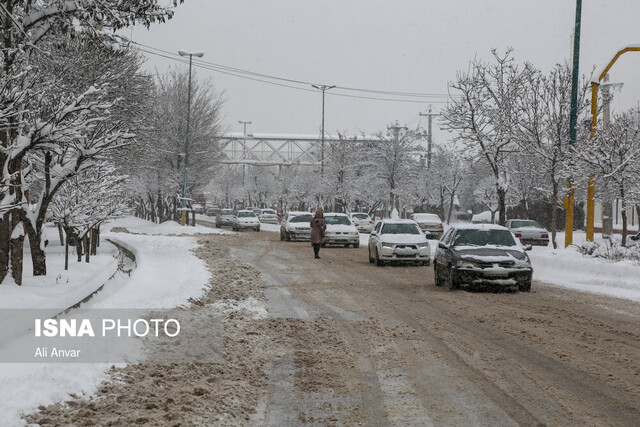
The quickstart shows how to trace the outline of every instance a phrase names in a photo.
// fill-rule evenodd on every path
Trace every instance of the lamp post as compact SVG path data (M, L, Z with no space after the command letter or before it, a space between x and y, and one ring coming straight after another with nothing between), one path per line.
M247 137L246 129L247 125L253 123L250 121L245 121L239 120L238 123L243 124L243 150L242 161L247 160L245 159L246 153L246 135ZM245 175L246 165L247 164L243 163L243 173L242 177L243 191L243 207L247 207L245 205L244 199L245 187Z
M325 137L324 118L325 106L325 91L337 87L334 85L317 85L313 84L312 87L322 91L322 114L321 137L321 176L325 175L324 174L324 149L325 145L324 141Z
M184 174L183 197L182 224L184 226L186 222L186 211L187 189L189 150L189 139L190 117L191 84L192 56L201 57L205 54L201 51L193 52L188 52L180 49L178 52L180 56L189 57L189 68L188 91L187 125L185 148L185 170Z

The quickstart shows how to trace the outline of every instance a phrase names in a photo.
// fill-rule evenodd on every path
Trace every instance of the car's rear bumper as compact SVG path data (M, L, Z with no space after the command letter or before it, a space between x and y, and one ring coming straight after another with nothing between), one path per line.
M260 222L263 223L278 224L278 222L279 222L277 218L259 218Z
M520 238L521 243L524 245L530 244L531 245L547 246L549 243L549 238Z
M295 240L310 240L311 238L311 232L297 232L291 231L286 234L288 234L290 239Z
M532 268L492 268L488 269L474 268L454 268L452 271L452 279L455 284L464 284L478 286L492 286L509 287L524 284L531 281L532 277Z
M359 235L326 235L324 239L324 243L328 245L335 244L359 244Z
M430 264L430 251L428 247L425 249L410 250L400 251L396 248L382 247L378 253L379 259L384 261L401 262L414 262Z
M259 222L258 224L253 224L239 223L234 225L234 227L238 229L243 229L245 228L250 229L248 228L253 229L258 227L260 226Z

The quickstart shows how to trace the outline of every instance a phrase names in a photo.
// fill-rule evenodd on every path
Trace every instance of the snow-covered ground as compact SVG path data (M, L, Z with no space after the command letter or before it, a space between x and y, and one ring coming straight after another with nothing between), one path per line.
M123 218L104 226L103 231L116 227L124 227L135 234L103 232L99 255L92 258L90 264L75 262L75 256L71 256L70 271L63 272L63 257L56 232L49 232L51 243L47 249L48 276L35 278L28 273L31 259L25 259L25 278L23 288L12 285L0 285L0 300L3 308L49 307L58 309L69 307L106 282L105 288L87 303L83 304L82 308L131 308L143 309L176 307L187 302L188 298L201 295L210 277L206 265L191 252L197 245L194 239L168 236L168 234L222 233L228 232L205 227L182 227L175 223L155 224L135 218ZM2 363L0 367L0 426L24 425L19 416L22 412L35 410L40 405L45 405L66 399L69 393L80 395L94 393L100 383L107 378L106 371L113 365L104 363ZM107 279L117 270L117 260L113 257L117 250L105 240L110 239L135 253L137 266L129 276L120 272L111 281ZM0 328L12 328L16 324L6 317L0 319ZM10 341L1 343L6 348L11 345Z

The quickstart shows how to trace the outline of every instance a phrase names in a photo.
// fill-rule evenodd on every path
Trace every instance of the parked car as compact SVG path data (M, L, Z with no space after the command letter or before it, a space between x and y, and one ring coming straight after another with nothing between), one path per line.
M489 224L467 224L455 224L446 232L438 243L436 250L434 262L434 271L436 286L446 286L450 289L456 289L462 286L510 288L518 288L522 291L530 291L533 271L530 260L525 251L530 250L530 245L522 246L507 227Z
M220 208L217 206L212 206L206 210L206 215L209 216L215 216L220 212Z
M203 214L204 212L204 207L203 205L198 203L194 203L193 205L192 203L192 210L197 214Z
M233 209L221 209L216 216L216 227L221 228L219 227L226 226L232 226L235 215Z
M369 256L369 262L381 266L387 263L394 262L415 263L419 265L430 265L430 251L429 244L425 235L413 220L403 219L397 220L382 220L377 222L370 235L368 248Z
M276 211L272 209L259 209L260 213L258 214L257 214L260 221L260 222L267 223L277 224L278 222L278 215Z
M260 231L260 222L254 211L250 210L240 210L235 214L232 224L232 230L236 231L247 228L252 229L257 232Z
M281 220L280 235L280 240L310 240L311 229L310 225L313 215L308 212L298 212L294 211L285 213Z
M324 237L325 245L329 245L333 244L337 245L342 244L347 248L350 244L355 248L359 248L359 233L357 229L353 224L347 214L341 213L325 213L324 217L326 224L325 239Z
M373 230L374 222L370 216L365 213L350 213L349 216L353 223L355 225L359 232L364 232L369 233Z
M416 222L422 231L426 233L428 238L435 239L439 239L442 235L444 231L444 226L442 221L437 214L427 213L415 213L410 216L410 219Z
M514 233L515 236L520 239L521 243L524 244L547 246L549 242L549 232L537 222L533 220L517 219L511 219L506 221L505 226Z

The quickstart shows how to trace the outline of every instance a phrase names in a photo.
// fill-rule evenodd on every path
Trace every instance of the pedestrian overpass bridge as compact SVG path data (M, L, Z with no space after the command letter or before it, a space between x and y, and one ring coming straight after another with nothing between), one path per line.
M253 133L246 134L240 133L226 133L219 141L223 157L220 162L224 164L236 164L266 166L296 165L311 166L320 166L322 162L322 140L320 135L273 134ZM380 137L325 135L324 142L325 148L330 144L342 141L377 142L381 141Z

